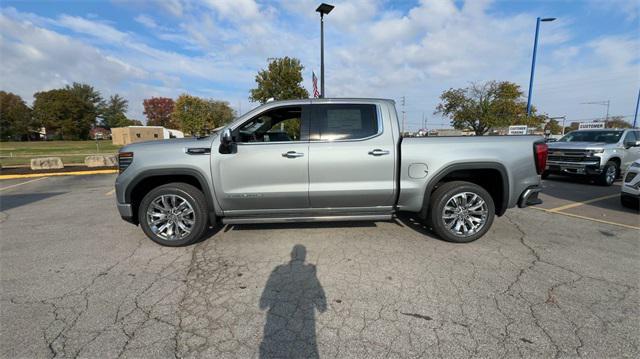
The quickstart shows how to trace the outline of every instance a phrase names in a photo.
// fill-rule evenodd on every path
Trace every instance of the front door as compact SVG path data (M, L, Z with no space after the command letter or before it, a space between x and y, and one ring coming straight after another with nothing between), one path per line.
M308 132L306 106L288 106L268 110L252 118L236 128L233 132L235 143L232 153L221 155L213 177L219 180L215 187L223 192L219 196L222 208L226 215L238 215L263 214L271 210L297 210L309 208L308 188L309 184L308 171Z
M373 209L388 210L393 206L395 195L395 163L396 151L391 129L384 130L380 112L376 104L337 104L314 105L311 126L311 140L309 146L309 177L310 181L309 194L311 208L318 209L360 208L369 211Z

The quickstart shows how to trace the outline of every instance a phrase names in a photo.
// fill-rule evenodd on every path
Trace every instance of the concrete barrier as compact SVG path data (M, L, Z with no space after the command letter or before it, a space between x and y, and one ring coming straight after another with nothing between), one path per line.
M115 155L91 155L85 157L85 165L88 167L113 167L117 166L117 161Z
M65 167L60 157L44 157L42 158L35 158L31 159L30 164L31 169L34 170L57 169L61 169Z

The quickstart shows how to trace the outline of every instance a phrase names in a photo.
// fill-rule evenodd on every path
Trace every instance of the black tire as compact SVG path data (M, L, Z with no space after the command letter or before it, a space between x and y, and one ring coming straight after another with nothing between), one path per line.
M546 179L548 178L550 174L549 171L543 171L541 175L541 179Z
M614 183L616 178L618 177L619 171L617 163L612 161L608 161L605 165L600 175L598 175L597 181L599 185L606 186L610 186ZM615 172L615 175L612 180L611 178L608 174L611 170L612 167Z
M483 188L473 183L462 181L453 181L444 184L434 191L431 197L428 220L435 233L441 238L449 242L462 243L466 243L474 241L483 236L490 228L495 216L495 206L491 195ZM455 196L464 192L469 192L478 196L485 202L487 211L486 217L482 226L475 233L468 235L456 235L447 228L443 214L446 203Z
M622 206L639 211L640 211L640 199L628 196L625 196L621 195L620 200Z
M141 227L145 234L152 240L160 245L174 247L184 246L192 244L200 240L208 227L207 203L204 194L197 188L189 184L176 182L163 185L153 189L144 197L140 204L138 211L138 219ZM153 200L162 195L178 195L187 202L193 210L193 224L190 233L183 238L170 240L162 238L152 230L147 220L147 211Z

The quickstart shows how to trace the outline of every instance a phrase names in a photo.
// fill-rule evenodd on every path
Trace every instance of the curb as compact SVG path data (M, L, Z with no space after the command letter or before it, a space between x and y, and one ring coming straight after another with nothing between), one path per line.
M80 171L65 172L45 173L24 174L6 175L0 175L0 180L18 179L33 178L43 177L58 176L79 176L86 175L109 174L114 174L118 173L118 170L112 169L106 170Z

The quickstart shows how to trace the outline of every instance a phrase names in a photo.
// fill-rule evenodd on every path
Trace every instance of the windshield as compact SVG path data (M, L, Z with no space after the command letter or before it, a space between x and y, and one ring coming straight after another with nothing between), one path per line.
M568 134L561 138L558 142L595 142L614 143L618 142L623 132L621 131L608 131L604 130L600 131L594 131L591 130L587 131L574 131Z

